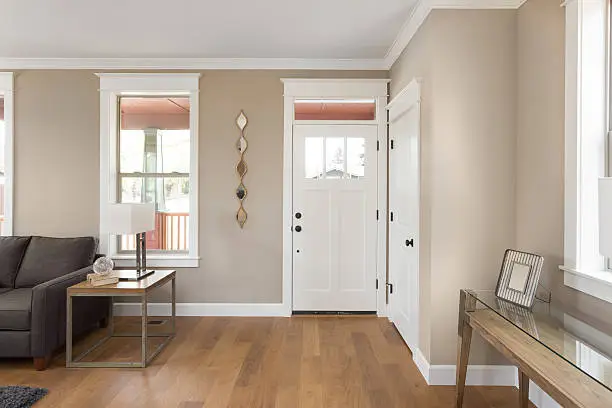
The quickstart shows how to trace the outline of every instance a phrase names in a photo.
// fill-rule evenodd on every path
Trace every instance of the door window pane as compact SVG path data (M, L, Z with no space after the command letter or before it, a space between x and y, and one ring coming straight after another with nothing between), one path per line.
M325 100L318 99L316 100L303 99L301 100L296 100L294 104L294 116L295 120L376 120L376 102L372 99L359 99L349 100L343 99L333 100L335 99Z
M349 137L347 140L347 177L352 179L364 177L365 171L365 138L355 138Z
M305 137L305 177L309 179L318 179L323 177L324 168L323 167L324 162L323 155L324 137Z
M326 165L325 176L329 179L334 179L343 178L345 173L345 138L341 137L326 137Z

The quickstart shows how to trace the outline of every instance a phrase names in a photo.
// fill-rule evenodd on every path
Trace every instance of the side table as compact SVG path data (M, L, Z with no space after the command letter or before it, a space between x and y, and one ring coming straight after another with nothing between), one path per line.
M108 368L145 367L165 348L174 337L176 332L176 284L175 277L177 273L173 270L156 270L155 273L139 281L121 281L116 284L94 287L86 281L67 288L67 314L66 337L66 367L103 367ZM89 296L102 297L106 296L111 298L107 334L92 346L77 356L73 358L72 308L73 298L79 296ZM109 362L81 361L85 357L113 337L140 337L142 341L141 348L141 361L127 362ZM149 293L170 282L172 287L171 316L171 331L167 333L157 333L148 336L147 327L148 322L147 305L147 300ZM141 333L115 333L113 320L114 314L113 308L115 297L137 297L141 299ZM152 337L165 337L164 341L156 347L149 356L148 351L147 340Z

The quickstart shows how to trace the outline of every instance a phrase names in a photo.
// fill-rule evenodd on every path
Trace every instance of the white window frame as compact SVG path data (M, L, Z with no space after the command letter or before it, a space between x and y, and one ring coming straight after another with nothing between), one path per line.
M159 95L188 96L190 101L190 164L189 179L190 185L189 240L189 254L147 252L147 265L154 267L199 267L198 242L199 225L198 220L198 146L199 84L200 74L185 73L171 74L149 73L99 73L100 85L100 251L111 257L119 267L135 267L135 255L120 253L117 247L118 242L113 236L101 232L107 230L104 225L107 203L117 203L118 168L117 164L118 150L118 109L119 97L144 95L151 96Z
M13 235L13 202L14 180L14 74L11 72L0 72L0 96L3 96L4 100L5 142L4 150L5 154L5 175L4 198L4 221L0 232L0 236L8 236Z
M564 5L566 9L566 69L565 92L566 107L565 130L565 214L564 265L559 268L564 271L564 282L567 286L612 303L612 271L607 270L604 257L599 254L598 219L598 179L606 174L608 115L607 103L608 91L608 0L569 0Z

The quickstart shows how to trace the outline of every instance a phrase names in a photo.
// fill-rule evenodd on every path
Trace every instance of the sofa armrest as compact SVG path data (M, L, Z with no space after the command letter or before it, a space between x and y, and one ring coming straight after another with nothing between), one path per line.
M38 357L49 356L56 349L65 343L66 319L66 310L67 288L85 280L88 273L92 273L92 267L89 266L35 286L33 289L31 311L31 352L34 357Z

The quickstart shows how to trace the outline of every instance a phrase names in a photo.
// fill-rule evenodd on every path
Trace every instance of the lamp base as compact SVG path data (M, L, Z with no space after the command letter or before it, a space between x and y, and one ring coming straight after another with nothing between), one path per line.
M156 271L152 270L146 270L142 271L132 270L118 270L119 278L120 281L138 281L143 279L148 276L152 275Z

